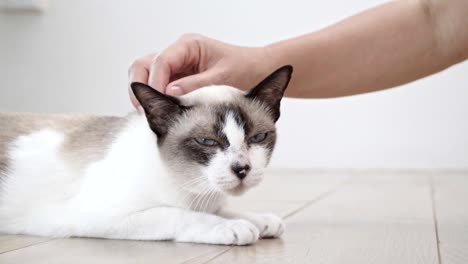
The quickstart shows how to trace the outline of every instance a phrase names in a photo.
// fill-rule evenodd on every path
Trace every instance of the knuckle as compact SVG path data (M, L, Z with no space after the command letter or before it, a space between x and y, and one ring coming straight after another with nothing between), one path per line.
M166 54L164 53L159 54L153 61L152 59L151 66L152 67L153 67L159 64L167 64L168 62L168 58Z
M179 39L181 41L188 41L188 42L192 41L196 41L201 39L204 37L200 34L196 33L186 33L182 35Z
M133 61L128 68L128 72L129 74L132 70L143 67L143 63L141 59L137 59Z

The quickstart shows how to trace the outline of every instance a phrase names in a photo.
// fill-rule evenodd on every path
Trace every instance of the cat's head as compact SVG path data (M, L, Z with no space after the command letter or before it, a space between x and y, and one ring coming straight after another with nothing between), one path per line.
M172 97L161 93L144 84L134 82L131 86L133 91L143 108L150 127L157 136L157 141L162 159L169 170L181 183L192 181L192 189L200 191L208 187L217 191L234 195L239 195L251 187L257 185L263 178L263 171L269 161L276 142L276 134L275 123L280 115L280 102L291 77L292 67L288 65L282 67L274 72L247 93L229 86L208 86L179 97Z

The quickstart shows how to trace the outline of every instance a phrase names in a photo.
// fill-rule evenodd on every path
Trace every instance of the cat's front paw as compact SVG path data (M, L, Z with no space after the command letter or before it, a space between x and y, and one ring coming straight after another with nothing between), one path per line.
M256 225L260 232L260 237L263 238L275 238L279 237L283 234L285 226L283 220L279 217L273 214L257 214L250 220Z
M218 244L233 245L246 245L255 243L259 237L259 230L255 225L250 222L246 220L239 219L237 220L228 220L215 226L213 230L214 234L214 243Z

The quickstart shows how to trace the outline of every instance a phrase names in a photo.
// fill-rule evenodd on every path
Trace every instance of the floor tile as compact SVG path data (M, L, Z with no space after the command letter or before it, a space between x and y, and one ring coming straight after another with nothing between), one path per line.
M430 187L426 177L419 176L415 179L405 178L411 176L399 174L384 176L369 174L364 174L350 180L349 183L339 188L336 192L287 219L287 230L282 240L271 240L261 241L256 246L248 247L235 247L208 262L209 263L365 263L397 263L401 264L438 263L437 248L431 206Z
M16 235L18 236L12 235L0 235L0 254L6 252L23 248L33 245L45 242L51 240L51 238L40 237L30 236Z

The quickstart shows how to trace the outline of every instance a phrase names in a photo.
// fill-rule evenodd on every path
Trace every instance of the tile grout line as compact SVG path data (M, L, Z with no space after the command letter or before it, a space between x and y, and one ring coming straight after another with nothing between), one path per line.
M428 179L430 188L430 192L432 208L432 212L433 218L434 228L436 239L437 250L438 264L442 264L442 261L440 247L440 240L439 236L438 223L436 210L435 199L435 186L434 182L433 175L428 175Z
M223 251L219 253L207 260L201 263L201 264L205 264L210 262L215 259L229 251L232 250L233 247L231 245L230 247Z
M227 248L217 253L213 256L209 258L209 259L199 263L200 264L205 264L221 255L230 250L234 247L231 246L228 246ZM197 259L202 257L208 254L210 254L210 252L204 254L189 258L190 259L184 260L183 262L179 262L181 263L179 264L190 263L196 260Z
M9 253L15 251L30 247L45 243L46 243L56 240L56 238L52 238L52 239L47 240L25 246L9 250L2 252L0 252L0 255L3 254Z
M347 178L340 183L335 186L327 191L324 192L318 196L311 200L307 201L307 202L296 209L290 212L282 218L287 219L292 216L300 212L311 205L322 200L336 192L339 189L345 185L350 181L350 178Z

